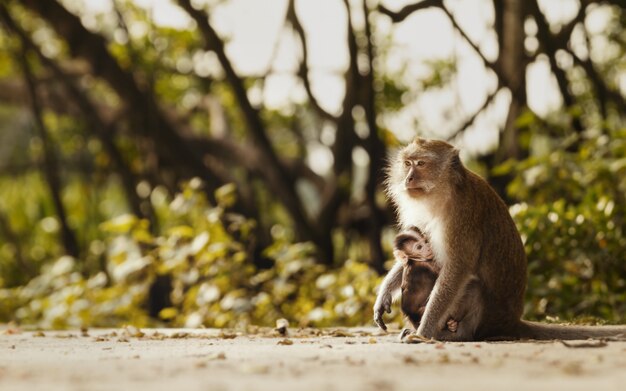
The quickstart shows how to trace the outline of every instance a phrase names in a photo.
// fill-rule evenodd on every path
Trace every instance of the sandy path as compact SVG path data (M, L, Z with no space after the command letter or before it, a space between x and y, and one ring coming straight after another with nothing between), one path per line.
M143 330L145 337L132 330L91 330L83 336L80 331L66 332L45 332L44 336L31 332L9 333L0 331L0 391L23 390L172 390L176 391L205 390L209 391L282 390L296 391L307 390L378 390L554 390L558 389L596 391L626 389L626 342L611 342L592 347L567 347L559 342L535 343L446 343L409 345L397 343L395 334L381 335L373 329L349 329L342 338L339 333L326 330L323 335L305 337L292 333L287 343L279 336L268 337L269 332L246 336L225 334L215 330Z

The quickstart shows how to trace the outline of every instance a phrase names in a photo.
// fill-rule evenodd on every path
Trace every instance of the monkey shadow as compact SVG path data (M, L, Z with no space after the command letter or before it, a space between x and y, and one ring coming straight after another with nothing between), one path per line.
M463 346L468 343L478 343L492 345L504 345L523 344L542 345L559 343L568 348L599 348L606 347L609 342L626 342L626 337L617 337L591 338L575 341L559 339L544 340L530 339L491 338L469 341L441 341L432 339L428 339L414 335L410 335L401 339L397 339L397 343L410 344L441 344Z

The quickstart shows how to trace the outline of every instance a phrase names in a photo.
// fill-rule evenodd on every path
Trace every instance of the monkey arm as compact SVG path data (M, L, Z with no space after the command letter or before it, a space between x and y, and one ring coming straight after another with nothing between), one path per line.
M385 277L380 287L374 307L374 321L381 329L386 330L387 328L383 320L383 314L391 312L391 306L393 293L399 289L400 289L402 281L403 263L400 261L396 261L392 268Z

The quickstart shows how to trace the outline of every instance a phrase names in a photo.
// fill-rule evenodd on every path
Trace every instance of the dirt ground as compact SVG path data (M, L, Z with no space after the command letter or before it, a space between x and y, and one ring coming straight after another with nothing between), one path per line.
M383 334L374 329L325 329L289 330L286 337L271 329L260 329L245 333L211 330L129 329L50 332L24 332L14 329L0 329L0 391L25 390L144 390L205 391L287 390L292 391L315 390L331 391L366 390L525 390L624 390L626 382L626 342L576 341L567 345L558 341L543 343L532 342L514 343L434 343L402 344L397 342L397 333Z

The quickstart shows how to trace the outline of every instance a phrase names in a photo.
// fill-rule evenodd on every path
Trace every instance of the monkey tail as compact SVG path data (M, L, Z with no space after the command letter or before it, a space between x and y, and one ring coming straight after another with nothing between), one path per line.
M563 325L549 324L526 321L522 321L514 328L512 337L519 339L542 340L579 340L593 338L614 338L626 340L626 326L585 326Z

